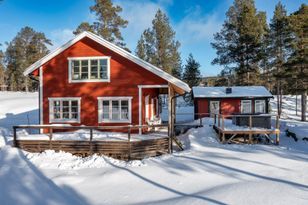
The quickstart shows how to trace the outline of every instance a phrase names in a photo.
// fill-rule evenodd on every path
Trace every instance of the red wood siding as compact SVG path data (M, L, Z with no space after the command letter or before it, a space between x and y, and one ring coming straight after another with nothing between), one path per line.
M197 103L196 101L195 106L197 106L197 110L196 108L197 113L209 113L209 104L207 99L198 98L194 100L197 100ZM201 116L207 116L205 115L197 115L196 118L199 118Z
M80 124L87 125L98 125L98 104L97 97L112 96L132 96L132 124L139 124L139 113L138 106L139 102L138 91L138 85L155 85L168 84L165 80L123 57L88 38L84 38L43 65L43 124L49 124L49 106L48 97L81 97L81 109ZM110 82L98 82L68 83L68 57L86 57L89 56L111 56L110 63ZM118 125L120 124L106 123L109 125ZM119 125L126 125L122 123ZM104 123L99 124L103 125Z

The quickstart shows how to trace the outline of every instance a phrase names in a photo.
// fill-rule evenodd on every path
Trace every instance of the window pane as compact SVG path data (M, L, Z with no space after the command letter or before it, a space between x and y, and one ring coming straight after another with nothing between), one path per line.
M119 101L112 101L112 119L115 120L119 120L120 118L119 105Z
M82 60L81 63L81 67L82 65L81 70L81 79L88 79L88 60Z
M101 59L100 62L100 70L99 70L101 80L102 79L106 79L108 78L107 74L108 76L107 71L107 59Z
M256 106L255 104L256 109L255 107L256 110L254 111L257 113L265 113L265 101L263 100L256 100L255 102Z
M109 101L103 101L103 119L109 119Z
M79 74L80 70L80 61L74 60L76 61L72 61L72 73L73 79L80 79L80 72Z
M78 106L78 101L76 100L72 100L71 103L72 106Z
M69 119L69 112L63 112L63 119Z
M123 120L127 120L129 119L128 110L128 101L126 100L122 100L121 103L121 119Z
M241 102L242 104L242 113L251 113L251 101L243 101Z
M98 61L96 60L91 60L91 79L98 79Z
M71 116L72 119L78 119L78 113L72 113Z

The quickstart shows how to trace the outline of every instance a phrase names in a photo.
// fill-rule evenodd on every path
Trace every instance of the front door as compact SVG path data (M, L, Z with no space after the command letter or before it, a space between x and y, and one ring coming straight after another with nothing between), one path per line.
M220 112L220 102L218 101L210 101L210 114L219 114Z

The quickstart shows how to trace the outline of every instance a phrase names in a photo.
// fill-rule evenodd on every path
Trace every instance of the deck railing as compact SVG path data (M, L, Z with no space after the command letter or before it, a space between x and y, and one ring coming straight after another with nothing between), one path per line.
M217 130L218 128L219 135L221 135L221 140L223 143L226 141L225 136L226 134L230 134L233 136L227 141L230 142L237 135L241 135L241 134L250 136L249 137L249 143L252 143L252 135L255 134L264 134L270 141L274 143L272 139L271 139L269 135L271 134L275 134L276 136L275 140L275 144L279 144L279 136L280 132L279 127L279 116L275 114L236 114L232 115L232 114L228 115L224 114L218 114L214 113L214 126ZM225 120L229 118L229 119L234 117L237 117L248 118L248 130L243 128L242 130L240 129L233 130L231 129L226 129L225 124ZM269 118L275 117L275 126L274 130L270 129L262 128L260 128L253 126L253 119L260 117L271 117ZM270 125L272 125L272 122L270 122Z

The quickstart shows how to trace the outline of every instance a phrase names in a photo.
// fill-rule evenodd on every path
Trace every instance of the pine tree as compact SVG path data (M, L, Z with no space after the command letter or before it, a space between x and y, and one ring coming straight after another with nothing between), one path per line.
M93 25L91 25L87 22L82 22L73 33L75 35L79 34L85 31L90 31L88 32L96 33L93 27Z
M90 11L96 15L96 21L92 24L85 22L81 23L78 27L74 32L75 35L80 33L84 31L89 31L95 33L110 42L114 43L119 46L127 50L126 45L123 41L124 40L121 33L121 28L126 28L128 21L124 19L118 14L122 12L122 8L117 5L113 5L112 0L95 0L95 4L90 7Z
M31 90L35 90L37 86L36 82L32 81L27 77L23 76L23 73L26 68L44 56L49 52L47 45L52 45L50 40L45 37L44 33L34 31L31 27L23 27L20 31L12 41L8 43L7 48L5 54L5 59L7 66L6 73L8 85L10 90L17 91L25 90L26 91Z
M5 69L3 60L4 56L3 52L2 51L1 49L0 52L0 89L1 91L1 86L2 86L6 85L5 80L6 80L5 73Z
M202 77L200 71L200 64L194 59L192 54L191 53L186 61L186 65L184 67L183 79L190 87L197 86L200 84Z
M212 62L212 64L218 64L224 66L224 69L234 71L237 80L237 84L242 85L251 85L259 83L260 66L260 62L262 59L262 41L266 31L265 12L257 12L253 0L235 0L233 5L231 6L226 14L227 18L224 23L222 30L214 35L215 42L212 43L213 48L216 49L217 57Z
M156 14L152 22L152 28L146 29L141 36L138 42L136 50L136 55L141 58L150 63L179 78L181 77L182 68L181 65L181 60L179 51L180 43L175 40L175 32L170 25L169 20L166 14L159 9Z
M307 99L306 101L307 96L308 84L308 60L307 56L308 52L308 40L307 42L308 36L308 6L304 4L299 8L299 10L295 12L289 17L291 22L292 31L294 32L294 38L292 42L292 51L290 56L286 64L287 67L285 77L289 79L289 86L293 92L297 93L301 93L302 105L302 109L301 120L306 122L307 103ZM296 83L292 79L290 83L291 78L295 79Z
M275 80L276 84L275 88L277 97L277 107L279 117L282 111L282 94L284 89L285 83L283 82L283 78L285 71L285 67L284 65L287 59L290 52L290 47L292 39L292 34L290 28L290 24L287 16L287 12L284 6L279 2L275 8L274 15L270 23L269 42L269 46L268 50L270 58L270 64L272 77Z

